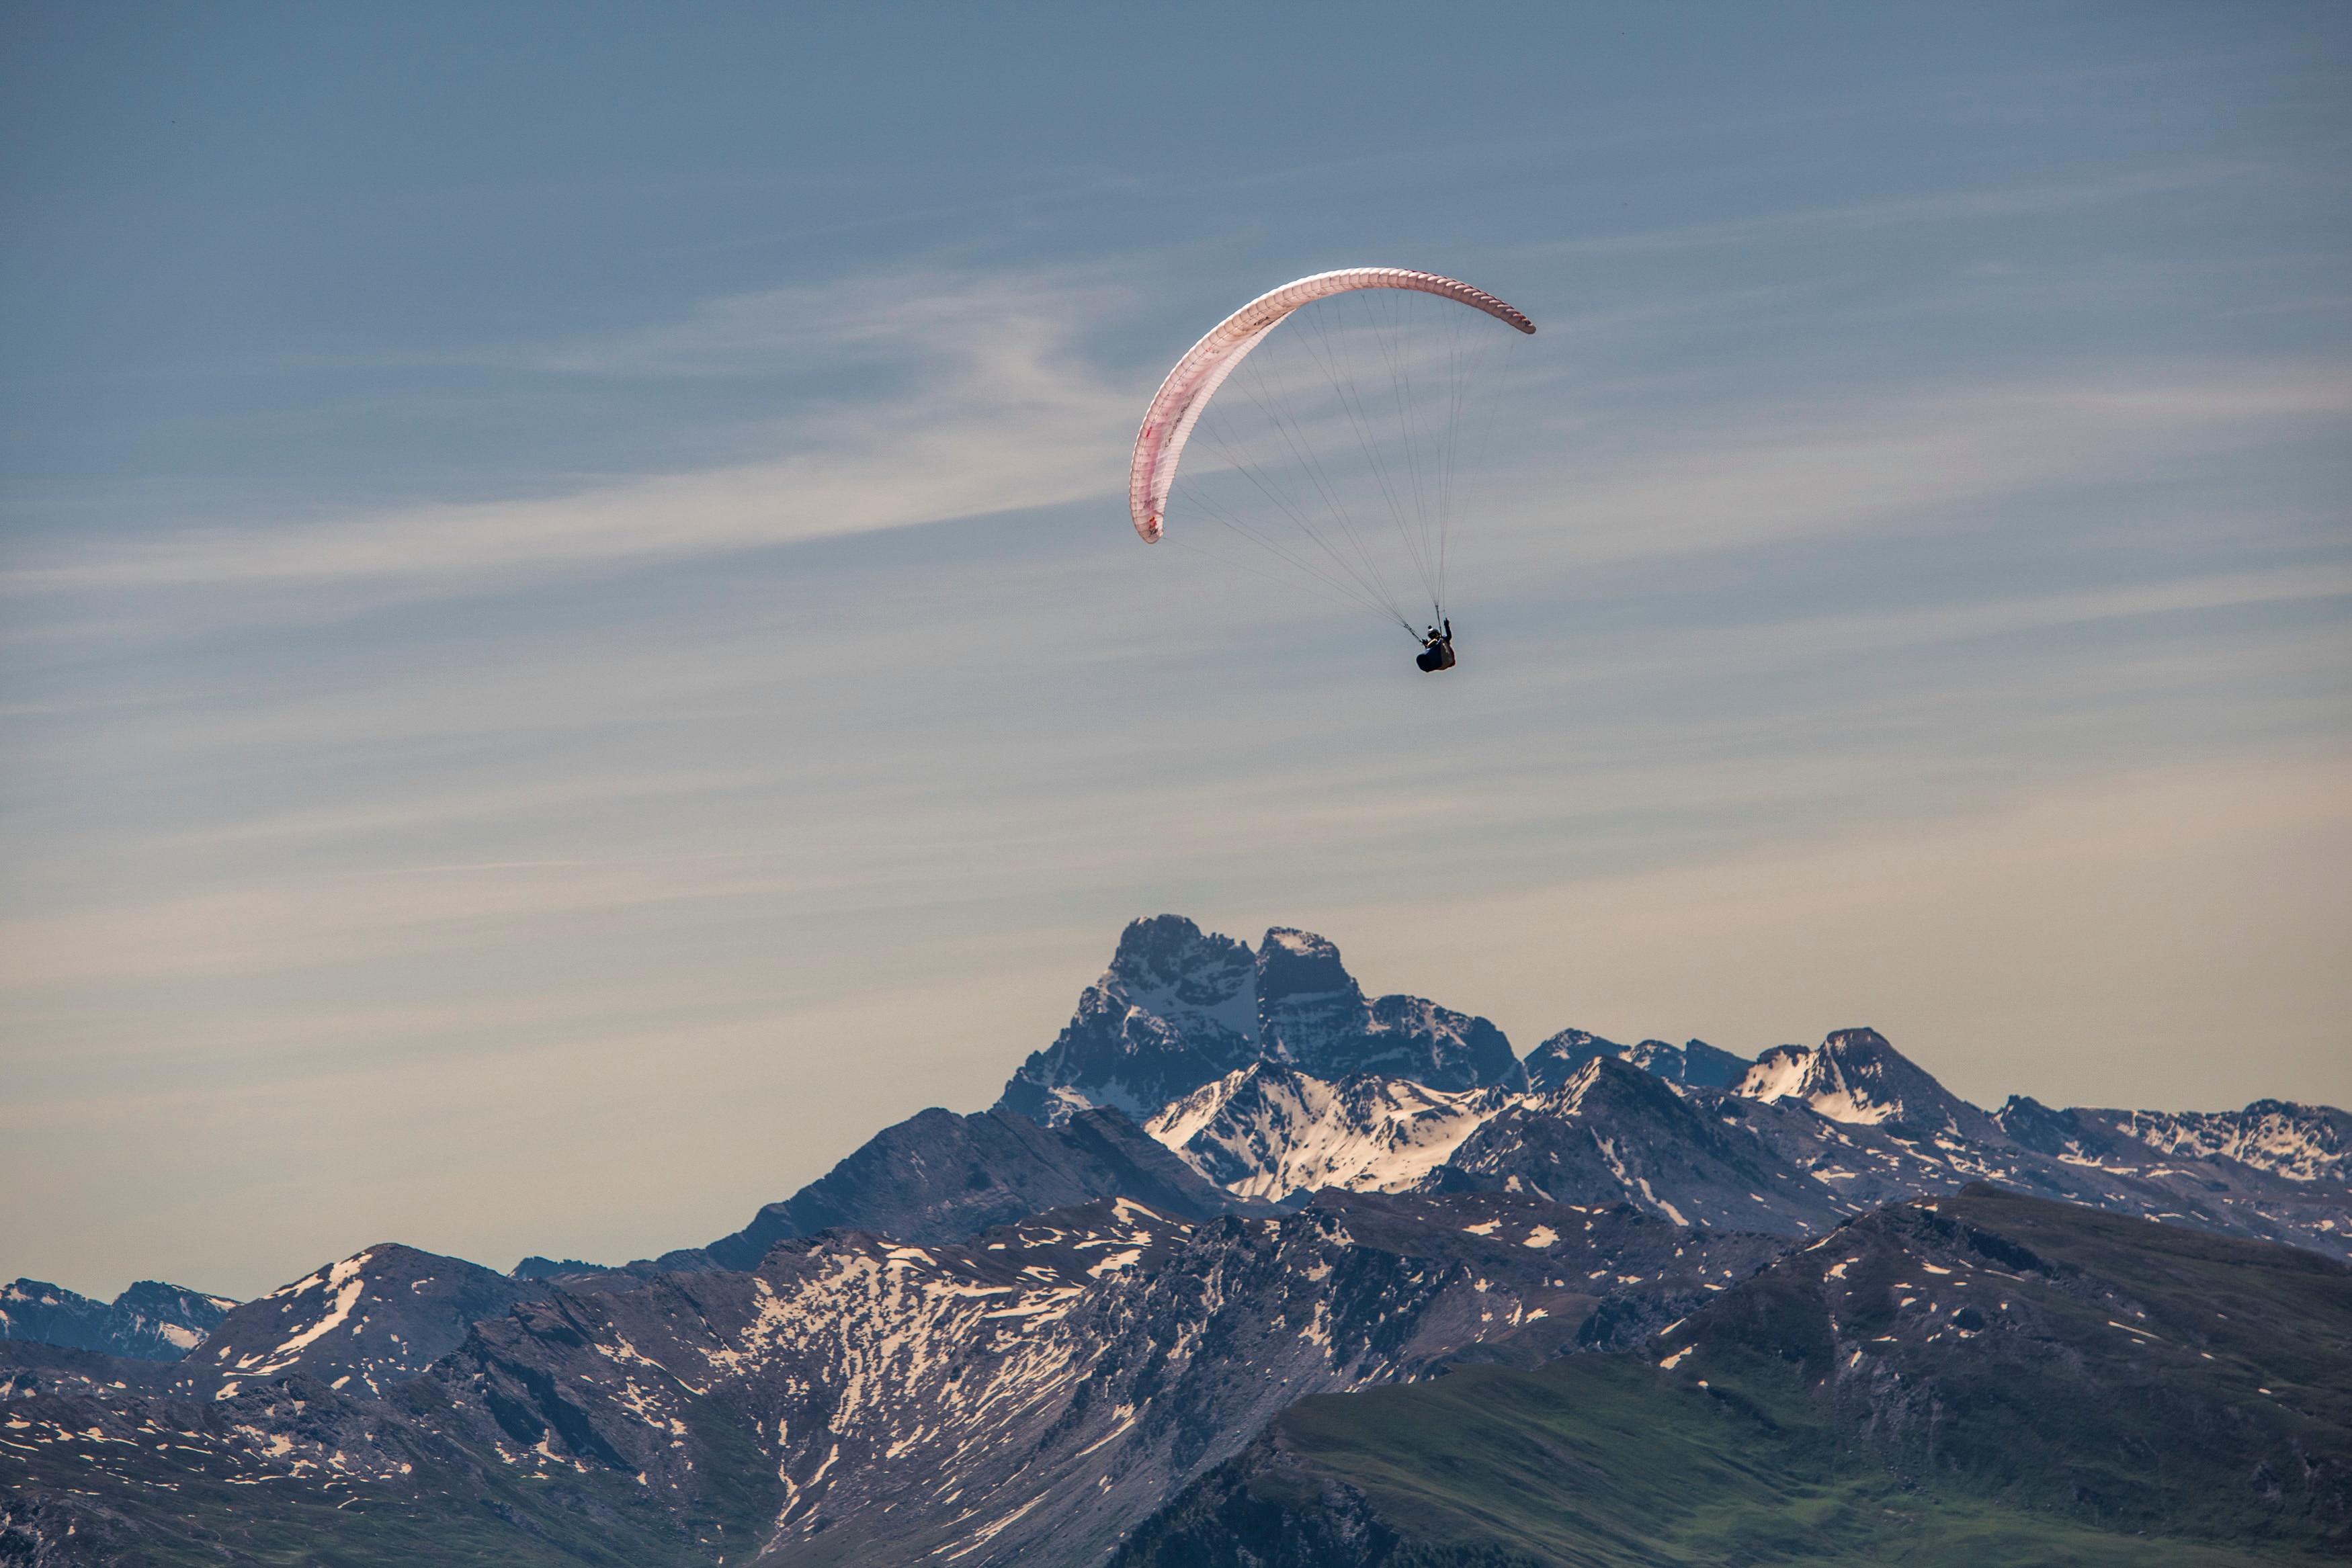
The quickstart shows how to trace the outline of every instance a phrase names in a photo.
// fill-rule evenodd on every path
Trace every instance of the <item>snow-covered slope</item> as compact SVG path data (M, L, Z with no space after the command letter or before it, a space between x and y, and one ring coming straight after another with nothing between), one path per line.
M1497 1087L1448 1092L1403 1079L1359 1074L1334 1083L1273 1063L1260 1062L1236 1071L1168 1106L1145 1129L1205 1176L1240 1196L1271 1201L1321 1188L1400 1193L1423 1180L1485 1122L1512 1102L1510 1092Z

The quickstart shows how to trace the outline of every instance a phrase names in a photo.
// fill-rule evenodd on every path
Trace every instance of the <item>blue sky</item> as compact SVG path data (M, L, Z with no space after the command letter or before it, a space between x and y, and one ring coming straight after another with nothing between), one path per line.
M1061 1023L1128 917L1171 910L1249 939L1276 922L1324 931L1366 983L1493 1016L1523 1051L1563 1026L1759 1050L1867 1022L1970 1098L2218 1109L2265 1095L2352 1103L2352 757L2347 743L2352 26L2334 5L1997 7L792 7L12 8L0 22L0 1268L108 1294L143 1275L245 1295L388 1238L505 1266L526 1251L618 1260L710 1239L924 1104L975 1110ZM1465 667L1427 681L1394 632L1192 549L1144 549L1125 522L1126 448L1158 376L1224 311L1293 276L1363 263L1434 268L1498 292L1544 326L1514 356L1480 514L1458 527L1452 577Z

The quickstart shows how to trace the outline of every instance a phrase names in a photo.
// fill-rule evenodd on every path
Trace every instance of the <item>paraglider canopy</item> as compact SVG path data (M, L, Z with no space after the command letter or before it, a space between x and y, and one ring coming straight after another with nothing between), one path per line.
M1168 374L1148 409L1136 443L1130 474L1130 509L1134 527L1145 542L1158 542L1163 532L1165 511L1185 444L1215 392L1248 354L1292 312L1318 300L1358 289L1403 289L1448 298L1484 312L1528 335L1536 333L1535 322L1504 301L1457 279L1402 268L1357 267L1316 274L1276 288L1244 306L1202 338Z

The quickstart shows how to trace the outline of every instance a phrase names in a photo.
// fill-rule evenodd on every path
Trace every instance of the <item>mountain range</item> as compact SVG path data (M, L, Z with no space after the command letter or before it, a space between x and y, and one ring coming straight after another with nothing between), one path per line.
M1297 1556L1298 1563L1480 1561L1501 1539L1412 1525L1416 1511L1303 1437L1328 1410L1381 1413L1475 1376L1549 1409L1559 1378L1633 1378L1611 1400L1669 1399L1727 1339L1691 1336L1759 1312L1793 1336L1740 1353L1801 1365L1798 1383L1764 1388L1746 1361L1719 1379L1787 1430L1816 1431L1808 1486L1874 1488L1912 1462L1875 1447L1855 1460L1834 1434L1885 1428L1907 1404L1843 1404L1858 1373L1828 1370L1853 1346L1906 1388L2008 1378L2008 1328L1926 1326L1960 1362L1904 1362L1906 1338L1852 1337L1859 1309L1784 1306L1841 1239L1913 1234L1940 1213L2106 1215L2110 1270L2116 1246L2192 1237L2212 1292L2231 1270L2315 1268L2323 1326L2352 1252L2352 1116L2275 1100L2210 1114L1966 1103L1867 1028L1747 1059L1700 1041L1619 1043L1565 1029L1520 1059L1493 1023L1413 997L1366 995L1323 937L1277 927L1254 947L1169 915L1132 923L1056 1040L1024 1061L987 1112L922 1111L719 1240L614 1267L530 1258L508 1274L386 1242L241 1305L184 1292L173 1320L21 1281L5 1301L3 1562L264 1562L294 1548L355 1563L480 1553L509 1563L1055 1563L1214 1561L1204 1540L1258 1540L1382 1539L1390 1557ZM2254 1462L2306 1521L2279 1542L2352 1542L2339 1477L2347 1409L2320 1400L2294 1453L2263 1447ZM1966 1457L1968 1507L2043 1511L2093 1533L2119 1527L2108 1501L1978 1490L1990 1448ZM191 1341L168 1361L133 1329L92 1331L111 1312ZM2084 1264L2006 1267L2080 1296ZM1939 1252L1911 1270L1941 1277L1959 1265Z
M21 1278L0 1289L0 1337L100 1352L137 1360L176 1361L198 1345L236 1303L232 1300L153 1281L136 1281L108 1304L47 1282Z

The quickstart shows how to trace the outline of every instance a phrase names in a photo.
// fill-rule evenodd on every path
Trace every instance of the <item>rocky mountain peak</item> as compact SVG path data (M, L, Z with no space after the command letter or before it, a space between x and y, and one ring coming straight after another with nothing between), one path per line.
M1257 956L1258 1015L1264 1053L1322 1079L1345 1077L1369 1019L1370 1008L1359 984L1346 972L1337 946L1314 934L1276 926L1266 933Z
M2011 1095L2001 1106L1990 1114L2011 1142L2023 1148L2052 1156L2084 1154L2088 1129L2084 1127L2072 1111L2055 1110L2029 1096Z
M1309 997L1335 995L1361 999L1361 989L1345 969L1338 946L1318 935L1290 928L1274 927L1266 931L1256 959L1259 994L1262 1007Z
M1951 1134L1998 1145L2007 1141L1995 1120L1946 1091L1931 1075L1902 1055L1874 1029L1857 1028L1832 1031L1817 1049L1784 1044L1762 1054L1731 1087L1735 1093L1755 1100L1797 1102L1832 1121L1888 1128L1924 1136Z
M1244 943L1202 930L1188 918L1166 915L1130 922L1121 936L1108 970L1081 994L1076 1013L1051 1047L1032 1054L1007 1084L998 1107L1053 1127L1094 1106L1114 1106L1139 1121L1171 1101L1258 1058L1259 1051L1258 960Z
M1257 955L1260 1034L1264 1054L1329 1082L1369 1072L1405 1079L1434 1088L1458 1091L1491 1085L1524 1086L1524 1072L1506 1037L1489 1020L1448 1009L1423 998L1392 993L1370 1001L1343 967L1338 946L1313 933L1278 927L1268 930Z
M1196 1219L1249 1207L1206 1181L1116 1109L1094 1107L1049 1126L1001 1107L963 1117L936 1106L886 1129L789 1199L764 1206L744 1229L677 1260L703 1267L752 1270L777 1242L838 1228L860 1228L928 1245L1050 1208L1120 1197Z
M1695 1038L1686 1040L1677 1052L1681 1060L1682 1076L1679 1081L1693 1087L1727 1088L1740 1078L1750 1064L1750 1060L1713 1046L1703 1040Z
M544 1288L461 1260L394 1243L380 1243L230 1311L186 1364L197 1377L218 1387L213 1397L230 1398L241 1385L297 1372L310 1373L357 1397L378 1394L385 1384L417 1374L464 1342L470 1324L501 1315L515 1303L541 1293Z
M1401 994L1370 1000L1345 967L1336 945L1311 932L1279 926L1268 930L1256 951L1180 916L1161 915L1129 923L1104 975L1082 994L1076 1012L1051 1048L1033 1054L1008 1083L997 1108L1055 1127L1091 1108L1109 1105L1140 1123L1175 1102L1263 1058L1328 1081L1373 1071L1448 1090L1521 1082L1515 1052L1492 1022Z
M1737 1081L1750 1064L1748 1061L1695 1039L1679 1048L1659 1040L1645 1040L1629 1047L1582 1030L1566 1029L1549 1038L1529 1053L1525 1063L1529 1087L1538 1092L1560 1087L1588 1061L1602 1056L1618 1060L1668 1081L1692 1087L1724 1088Z
M1526 1095L1480 1126L1422 1186L1429 1192L1500 1188L1559 1202L1630 1204L1674 1223L1801 1233L1836 1223L1843 1207L1835 1194L1780 1159L1720 1115L1720 1100L1709 1094L1690 1094L1612 1054L1589 1056L1556 1087Z
M1164 996L1183 1008L1214 1010L1233 1001L1253 979L1256 960L1246 944L1217 934L1203 932L1193 921L1175 915L1132 920L1122 932L1102 983L1122 983L1132 995Z
M1549 1115L1569 1117L1597 1113L1617 1115L1638 1110L1643 1113L1662 1113L1679 1119L1686 1113L1677 1106L1680 1098L1661 1075L1617 1056L1600 1054L1586 1059L1557 1087L1547 1092L1531 1093L1525 1103Z

